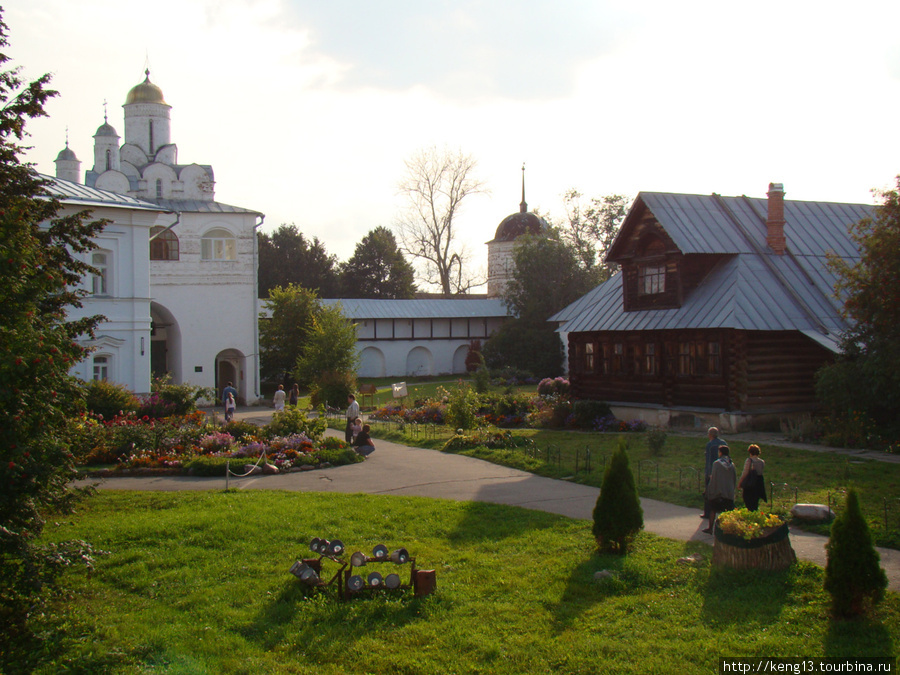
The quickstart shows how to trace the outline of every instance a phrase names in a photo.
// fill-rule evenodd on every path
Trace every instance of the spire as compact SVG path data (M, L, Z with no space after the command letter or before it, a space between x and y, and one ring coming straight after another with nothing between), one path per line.
M103 102L104 114L104 124L108 124L107 100L105 98Z
M522 170L522 201L520 204L520 213L527 213L527 204L525 198L525 164L523 161Z

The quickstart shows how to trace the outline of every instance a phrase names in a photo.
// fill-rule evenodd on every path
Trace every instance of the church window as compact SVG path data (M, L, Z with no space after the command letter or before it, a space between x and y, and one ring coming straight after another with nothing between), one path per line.
M179 242L178 238L172 230L168 230L160 226L154 226L150 232L152 238L150 242L150 260L163 261L175 261L179 260Z
M236 260L236 241L229 231L220 228L208 231L203 237L201 243L201 256L202 260L215 261L227 261Z
M156 189L156 197L157 199L161 199L163 197L162 180L157 178L155 187Z
M109 379L109 368L110 366L109 357L105 356L93 356L93 380L98 381L105 381Z
M106 165L106 170L110 170L112 166L111 161L111 150L107 149L105 153Z
M109 254L102 252L95 252L92 256L92 266L96 269L92 278L91 293L96 296L104 296L109 294Z
M153 129L152 120L148 120L149 144L149 151L151 155L154 151L154 146Z

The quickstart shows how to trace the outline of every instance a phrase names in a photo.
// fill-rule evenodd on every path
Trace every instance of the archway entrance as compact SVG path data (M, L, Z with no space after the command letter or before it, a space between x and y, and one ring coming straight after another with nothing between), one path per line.
M155 379L166 375L170 375L174 383L182 383L181 360L181 336L179 326L173 315L162 305L152 302L151 307L150 353L151 361L151 377Z
M218 400L221 401L224 388L231 382L237 391L237 402L241 405L246 405L247 399L247 386L244 367L245 357L240 351L233 349L227 349L219 353L216 357L216 381L215 386Z

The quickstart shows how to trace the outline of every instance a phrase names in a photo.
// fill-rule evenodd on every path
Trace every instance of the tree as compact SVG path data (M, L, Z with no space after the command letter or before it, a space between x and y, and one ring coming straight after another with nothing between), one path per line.
M417 152L405 162L406 174L399 187L400 193L405 197L406 207L399 220L400 235L406 252L423 264L422 278L425 283L439 286L445 295L462 294L482 282L473 277L466 268L467 253L464 247L457 247L454 228L463 200L470 195L486 192L484 184L473 176L477 161L460 151L439 151L433 147Z
M356 328L344 315L340 305L321 306L317 305L294 367L293 372L299 382L307 384L315 383L322 372L355 373L359 362L356 346L357 339Z
M604 264L603 259L613 242L626 215L628 202L624 195L610 195L591 198L587 205L582 201L583 195L574 188L567 191L564 196L566 223L560 230L562 240L571 246L584 269L591 270L599 268L598 283L606 280L616 269L616 264Z
M900 432L900 176L895 190L879 193L883 201L877 208L875 219L864 219L851 227L851 236L860 249L860 258L853 264L833 255L828 262L839 278L835 289L839 297L845 297L843 313L851 326L843 336L842 355L838 362L820 371L817 380L817 392L827 407L837 416L851 412L863 413L880 428L884 437L888 438Z
M387 298L410 299L415 296L414 269L404 257L392 232L383 226L379 226L369 232L356 246L354 254L348 261L341 266L341 297L354 298Z
M264 304L269 312L269 316L261 315L259 331L261 352L260 357L260 366L262 377L267 380L280 382L294 369L318 309L318 299L315 292L299 285L289 284L285 287L277 286L269 291L269 296Z
M550 237L528 236L519 238L516 242L513 254L514 265L511 278L504 291L504 302L515 315L533 324L545 323L550 316L561 310L598 284L598 268L587 268L582 265L574 248L560 239L558 231L551 231Z
M839 617L851 617L863 614L873 605L883 599L888 580L885 572L880 565L880 556L873 544L870 532L862 513L857 492L851 488L847 496L846 509L832 522L830 538L826 546L827 561L825 572L824 589L832 596L832 612Z
M486 343L483 354L490 368L509 366L528 371L538 377L554 377L562 372L563 353L560 339L553 325L547 321L551 316L579 298L597 283L599 268L587 269L582 266L574 248L560 239L558 230L552 230L549 237L529 236L518 238L513 254L514 265L511 278L504 291L504 302L516 317L504 324Z
M66 508L81 494L70 486L75 475L74 458L69 449L69 423L76 414L82 397L78 381L68 374L71 366L86 357L88 351L74 341L80 336L90 336L102 317L67 320L67 309L80 307L84 292L76 289L85 275L97 272L77 257L95 248L91 238L103 229L103 221L87 222L87 212L59 217L60 202L45 197L47 183L19 159L27 120L45 116L44 104L58 93L48 88L49 74L25 84L16 69L0 72L0 273L0 305L4 308L0 328L0 550L0 622L4 627L2 640L15 642L26 633L29 613L37 609L41 588L76 558L90 563L90 547L83 542L39 545L46 510ZM6 25L0 18L0 49L8 46ZM10 59L0 52L0 66Z
M594 508L592 533L602 551L622 554L626 552L628 543L643 527L643 513L632 473L629 466L625 439L619 438L617 450L613 455L607 468L601 486L601 491Z
M484 345L483 354L487 367L496 370L508 367L527 372L538 378L553 377L561 374L563 358L562 344L558 335L549 323L534 324L518 318L512 318L504 323L489 339Z
M309 243L296 226L283 224L271 234L258 232L259 257L258 280L260 298L268 297L269 291L277 286L298 285L317 292L320 297L336 297L339 289L339 275L336 268L337 264L337 256L329 255L317 237Z

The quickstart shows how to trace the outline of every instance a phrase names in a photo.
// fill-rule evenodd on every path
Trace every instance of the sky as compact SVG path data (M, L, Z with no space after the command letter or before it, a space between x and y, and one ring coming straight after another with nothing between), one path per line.
M27 157L41 173L55 174L54 160L67 141L87 170L93 159L93 138L106 110L120 137L124 130L122 103L147 69L171 106L172 134L180 162L213 165L217 201L265 212L265 232L290 223L345 261L361 238L379 224L394 229L403 203L398 189L409 157L422 148L459 150L477 159L476 175L490 192L467 197L457 218L457 240L470 251L472 269L486 270L486 246L503 217L519 210L523 162L528 206L558 220L564 216L563 194L573 187L587 197L655 191L764 197L769 182L783 183L787 199L874 203L873 189L891 189L900 170L900 38L900 3L895 0L759 0L754 3L650 0L172 0L6 0L3 17L9 29L8 55L27 79L49 72L60 95L47 105L48 117L30 122Z

